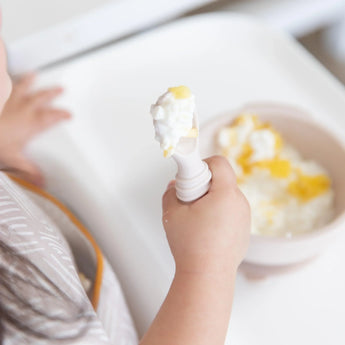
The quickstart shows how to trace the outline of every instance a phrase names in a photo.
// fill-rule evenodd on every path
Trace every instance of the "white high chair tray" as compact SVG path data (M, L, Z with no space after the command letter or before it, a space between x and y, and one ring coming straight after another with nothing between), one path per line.
M115 269L124 288L140 334L146 330L163 300L168 289L174 270L173 262L161 223L161 197L169 180L174 178L175 168L173 161L164 159L154 136L149 110L150 105L168 86L184 84L190 86L196 96L201 123L224 111L235 108L247 102L272 101L288 103L304 108L340 136L345 128L345 89L318 63L293 40L281 33L277 33L248 17L231 14L213 14L182 20L46 71L40 75L39 85L61 84L67 91L58 103L73 111L73 120L41 136L30 148L30 152L46 173L48 189L73 208L91 230ZM238 276L233 312L226 344L246 345L345 344L343 325L345 317L345 277L344 273L345 251L345 233L342 239L311 264L299 270L259 281L248 281L242 274ZM90 214L88 205L98 206L98 211Z

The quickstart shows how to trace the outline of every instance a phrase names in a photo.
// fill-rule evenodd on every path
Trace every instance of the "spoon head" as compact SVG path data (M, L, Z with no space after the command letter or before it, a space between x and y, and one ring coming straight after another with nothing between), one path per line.
M175 149L173 156L178 155L186 156L191 154L194 152L198 151L199 147L199 125L198 118L196 110L193 115L193 126L189 136L181 137Z

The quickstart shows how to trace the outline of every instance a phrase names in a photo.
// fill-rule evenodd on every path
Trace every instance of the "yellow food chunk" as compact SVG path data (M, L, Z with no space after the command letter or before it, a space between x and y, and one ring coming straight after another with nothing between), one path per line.
M250 114L246 113L248 114L243 114L236 117L237 118L233 121L232 125L238 126L239 125L243 125L243 124L248 122L252 122L255 124L257 124L259 120L257 116L257 115Z
M221 155L227 158L229 157L230 151L228 147L224 147L226 148L222 148L220 152Z
M273 224L273 218L276 212L274 210L270 209L268 210L266 210L265 215L266 218L269 224Z
M171 145L169 148L163 151L163 155L165 158L169 156L173 148Z
M257 115L249 114L243 114L234 119L234 120L231 126L236 126L245 124L249 122L251 122L256 126L260 125L258 124L260 123L258 118Z
M297 175L297 179L291 182L288 186L288 191L289 193L302 201L308 201L319 196L320 195L328 191L330 187L330 182L329 178L325 175L320 174L311 176L298 172Z
M252 166L250 159L253 152L253 150L251 146L247 143L243 145L242 151L240 155L237 159L237 164L241 166L244 174L248 174L251 172Z
M271 129L271 125L270 124L266 122L261 122L257 117L255 125L255 130L270 129Z
M227 130L228 140L228 144L229 146L233 146L237 144L237 135L238 137L236 130L234 128L228 127Z
M270 160L260 161L256 163L255 164L256 167L269 170L272 177L281 178L286 178L290 175L291 171L291 165L290 161L276 158L272 160Z
M191 128L189 132L187 133L186 137L193 138L199 137L198 136L198 129L196 128Z
M172 87L167 90L172 93L174 95L175 99L183 99L190 98L191 96L191 92L189 88L185 86L180 86L176 87Z
M236 180L237 184L240 184L244 182L246 180L241 176L242 177L237 176Z
M273 134L275 138L275 149L276 151L280 151L283 145L283 140L280 134L280 133L273 129L270 129Z

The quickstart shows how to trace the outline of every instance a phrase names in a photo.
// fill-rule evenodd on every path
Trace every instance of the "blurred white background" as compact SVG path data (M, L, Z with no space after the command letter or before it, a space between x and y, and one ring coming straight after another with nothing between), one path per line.
M256 16L265 21L270 25L288 32L296 37L341 80L345 81L344 63L345 57L345 0L225 0L220 1L206 0L78 0L71 1L66 0L1 0L4 20L4 36L8 46L10 61L10 67L13 73L19 73L29 70L43 67L138 32L175 19L182 16L215 11L232 11L250 14Z

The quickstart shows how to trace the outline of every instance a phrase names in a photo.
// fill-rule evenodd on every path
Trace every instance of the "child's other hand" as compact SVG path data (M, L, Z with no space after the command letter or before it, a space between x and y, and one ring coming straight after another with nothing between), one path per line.
M27 75L13 85L13 91L0 116L0 169L8 171L37 185L43 185L43 177L38 167L27 158L24 153L24 149L31 139L45 130L61 121L71 117L70 113L64 110L56 108L51 104L54 99L61 94L63 90L58 87L32 92L31 88L34 80L34 75Z
M206 160L213 175L210 189L208 193L200 199L190 204L184 204L177 199L174 183L170 183L163 197L163 223L172 252L175 259L177 272L192 273L222 273L227 274L232 271L236 271L246 252L249 243L250 225L250 208L246 199L237 186L235 174L227 160L219 156L215 156Z

